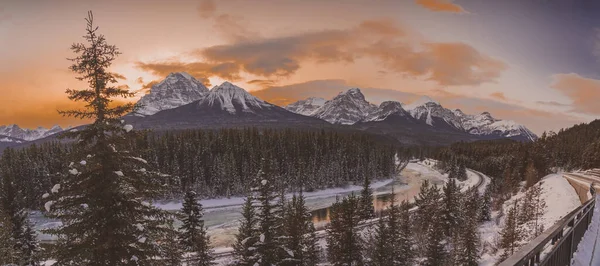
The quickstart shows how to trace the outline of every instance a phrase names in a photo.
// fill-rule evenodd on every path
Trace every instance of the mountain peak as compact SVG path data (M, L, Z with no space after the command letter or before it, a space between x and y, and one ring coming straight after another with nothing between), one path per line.
M364 95L359 88L353 88L346 91L340 92L337 97L347 96L352 97L354 97L362 100L365 101L365 97Z
M0 126L0 135L23 140L27 141L31 141L47 137L56 133L63 131L63 129L59 126L55 126L50 129L45 128L40 126L34 129L22 128L15 124L10 125Z
M187 73L183 72L172 72L164 80L152 86L148 94L144 95L137 103L142 107L136 111L136 115L146 116L154 114L160 111L174 108L202 99L208 90L203 84Z
M295 113L307 116L311 116L316 110L325 104L326 100L322 98L316 97L311 97L304 100L300 100L296 102L290 104L284 107L288 110Z
M429 97L429 96L424 95L407 105L405 107L406 110L411 110L421 106L425 106L429 104L441 105L436 101Z
M257 109L262 109L266 107L271 107L272 105L261 100L252 95L244 89L233 84L225 80L221 85L213 88L199 104L201 106L205 106L209 108L214 108L227 111L231 114L234 114L240 112L253 112Z
M340 93L330 101L328 101L311 115L312 116L322 119L330 123L337 124L353 124L368 117L377 107L366 101L365 97L357 87Z
M222 84L215 87L212 87L214 88L210 91L216 91L214 92L221 91L237 91L245 93L249 93L246 90L231 83L227 81L226 81L222 83Z

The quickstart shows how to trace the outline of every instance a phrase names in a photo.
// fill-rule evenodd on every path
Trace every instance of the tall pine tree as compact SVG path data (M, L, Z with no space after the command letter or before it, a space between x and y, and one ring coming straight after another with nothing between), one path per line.
M360 200L360 216L362 220L366 220L374 218L373 192L371 188L371 183L370 179L367 174L366 176L365 174L363 181L363 187L361 191Z
M351 195L333 204L331 208L330 223L327 229L327 247L329 262L335 266L341 266L354 265L359 266L363 265L363 241L358 231L357 226L360 220L360 215L359 211L360 201L356 196Z
M37 242L35 233L33 230L26 211L22 206L21 193L17 190L16 183L14 179L14 169L10 165L2 164L0 167L0 231L0 264L2 265L11 263L21 265L39 265L39 247ZM4 151L6 156L13 156L13 150L8 149Z
M203 212L202 206L197 200L196 193L192 191L188 191L185 195L183 205L180 215L182 223L180 229L180 234L179 238L181 246L184 248L184 251L192 254L186 257L187 265L207 266L214 265L214 259L212 250L210 246L210 240L204 227L204 221L202 220Z
M284 235L282 238L282 243L287 256L283 260L281 265L294 265L303 266L316 265L318 262L318 258L320 250L315 233L314 226L311 219L312 217L309 210L305 205L304 197L301 192L300 195L293 195L286 207L284 219Z
M242 209L242 216L236 237L236 241L234 245L234 256L236 260L235 265L242 266L253 266L257 261L256 251L254 245L258 238L257 235L257 228L258 222L253 204L253 198L249 195L246 199Z
M57 262L53 265L149 265L157 263L162 258L167 256L167 240L175 238L175 231L167 225L172 223L172 214L154 207L149 201L161 194L157 173L149 171L147 162L128 149L128 143L136 136L132 126L123 124L121 117L135 109L133 104L120 105L111 100L115 97L132 97L133 93L112 84L116 83L115 75L107 70L120 53L114 45L109 45L103 35L98 34L98 28L93 23L93 15L89 11L85 39L86 43L74 43L71 48L77 56L70 60L74 63L69 69L78 75L78 80L87 81L89 88L77 90L67 89L68 99L85 103L85 109L60 111L61 115L84 119L92 119L92 123L78 130L67 131L63 136L77 140L70 155L74 162L68 166L68 171L54 187L52 195L45 204L48 216L61 221L63 226L45 231L57 237L57 242L51 257Z
M256 251L258 266L266 266L277 265L280 261L281 251L280 238L282 223L277 214L280 210L276 201L278 196L275 179L271 170L271 162L262 158L261 167L256 177L255 195L257 202L255 206L257 215L258 225L257 231L258 239L254 244Z

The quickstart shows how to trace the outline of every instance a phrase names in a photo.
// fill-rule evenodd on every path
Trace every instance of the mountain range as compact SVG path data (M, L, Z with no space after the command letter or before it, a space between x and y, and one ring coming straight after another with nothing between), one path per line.
M282 107L269 103L254 96L245 90L227 81L209 90L209 89L188 73L170 73L163 81L154 85L138 102L140 108L124 117L128 122L138 129L151 129L160 131L199 128L244 128L249 127L272 128L319 129L350 131L364 131L406 144L436 145L447 144L457 141L470 141L488 139L508 138L521 141L533 141L538 137L525 127L512 121L497 119L487 112L475 115L466 114L459 110L449 110L430 98L425 96L409 104L405 104L395 101L385 101L378 105L368 102L360 89L356 88L340 92L334 99L310 98ZM48 137L63 130L60 126L49 129L40 128L31 130L13 126L0 126L0 139L6 138L7 142L26 142Z
M421 125L427 125L430 130L457 133L463 133L484 139L507 138L524 141L533 141L538 137L527 128L513 121L496 119L488 111L475 115L468 115L458 109L452 110L446 108L426 95L408 105L395 101L386 101L376 106L365 100L365 96L361 93L360 89L355 88L341 93L329 101L317 101L313 98L296 102L285 107L290 111L322 119L333 124L360 125L369 125L369 128L380 126L387 128L391 126L397 127ZM419 129L428 130L420 126Z

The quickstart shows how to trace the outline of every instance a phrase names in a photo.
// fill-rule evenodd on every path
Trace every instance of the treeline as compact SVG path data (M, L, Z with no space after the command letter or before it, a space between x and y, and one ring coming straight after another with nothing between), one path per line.
M588 124L579 124L567 129L561 130L557 133L552 132L543 134L539 139L533 142L519 142L508 140L482 141L469 143L456 143L450 146L440 148L436 151L431 153L432 157L445 162L457 162L469 168L481 171L492 178L491 189L496 201L496 208L520 188L520 183L524 181L527 188L535 184L545 175L560 170L569 171L579 169L586 169L600 167L600 120L596 120Z
M181 198L186 191L195 191L202 198L241 195L245 195L250 189L250 182L259 169L260 158L264 158L273 162L273 172L278 178L278 186L290 191L297 191L301 188L305 191L346 185L350 183L360 183L367 176L372 179L390 178L394 171L394 163L396 151L393 147L375 142L368 135L357 133L315 132L286 130L230 129L217 131L194 130L177 132L169 132L160 135L146 132L128 143L128 149L140 153L153 169L163 173L159 178L167 188L161 198ZM4 172L10 172L13 176L26 206L30 208L38 208L42 207L41 196L59 181L59 175L71 161L69 156L72 152L72 144L47 143L20 149L6 149L0 159L0 175Z
M254 192L248 197L244 206L234 249L235 261L230 265L303 265L310 266L327 261L331 265L362 265L385 266L418 265L477 265L482 249L477 225L490 219L489 196L481 196L475 187L462 192L456 178L452 178L441 188L424 181L413 205L406 201L399 203L394 201L395 195L392 191L390 206L376 219L372 199L373 195L368 177L363 180L363 189L358 197L353 194L338 200L331 207L330 223L327 227L325 236L326 244L325 249L319 245L311 219L310 212L306 209L302 195L296 195L290 200L277 191L268 161L263 161L263 167L254 181Z

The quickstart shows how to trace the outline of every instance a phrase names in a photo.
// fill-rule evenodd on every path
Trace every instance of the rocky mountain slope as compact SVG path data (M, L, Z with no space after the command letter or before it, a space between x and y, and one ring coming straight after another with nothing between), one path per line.
M433 128L438 131L443 131L457 133L466 133L482 139L501 138L508 138L525 141L533 141L538 137L524 126L512 121L497 119L493 117L487 112L476 115L468 115L459 110L452 110L445 108L438 102L428 97L424 96L410 104L405 105L401 103L392 101L384 102L378 107L366 101L364 96L359 89L351 89L338 95L313 112L308 113L308 115L325 120L333 124L346 124L353 125L360 121L361 123L386 121L387 117L393 115L396 122L396 127L402 126L406 123L415 124L409 119L403 119L401 124L398 117L412 117L421 123ZM309 108L309 101L305 100L288 105L287 109L307 116L306 112L297 112ZM378 125L371 123L372 127ZM386 123L390 123L389 119Z
M171 109L199 100L203 98L208 92L208 88L204 86L201 82L184 72L170 73L165 79L151 88L148 94L144 95L138 102L141 107L133 115L142 116L152 115L160 111Z
M39 127L35 129L26 129L22 128L15 124L12 125L0 126L0 136L8 137L9 139L26 141L30 141L39 139L44 138L49 136L64 131L60 126L55 126L49 129L43 128L44 127Z
M134 125L140 128L149 128L162 130L196 128L261 127L331 127L328 123L319 119L292 113L280 107L264 101L255 97L243 89L228 82L224 83L211 89L202 99L176 108L161 111L155 114L134 121Z
M318 118L333 124L351 125L366 118L377 110L377 106L370 103L365 100L365 97L359 89L355 88L341 93L331 100L326 102L316 110L309 115Z

